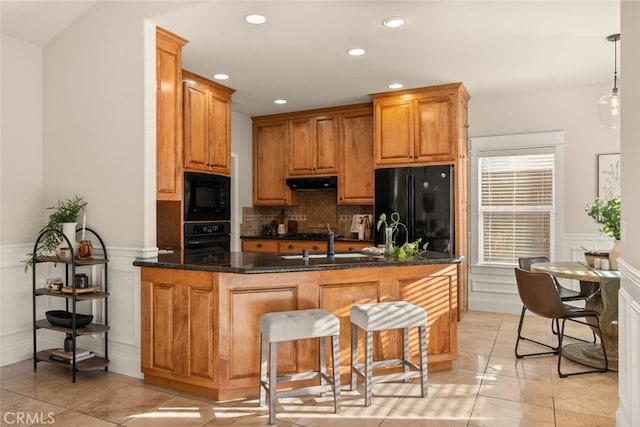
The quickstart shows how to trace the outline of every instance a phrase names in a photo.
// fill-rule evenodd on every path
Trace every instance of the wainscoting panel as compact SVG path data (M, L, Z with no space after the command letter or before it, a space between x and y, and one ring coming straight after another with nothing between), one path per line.
M469 265L469 309L474 310L512 313L517 314L521 312L522 305L518 294L513 271L514 266L491 266ZM584 261L584 251L581 247L592 248L598 247L601 251L608 251L613 245L613 239L601 235L581 234L567 234L563 235L562 251L554 261ZM570 288L579 290L579 282L574 280L560 279L563 285Z
M126 248L107 248L109 255L109 323L111 327L109 334L109 346L110 370L130 376L141 378L140 365L140 270L132 265L135 258L154 251ZM33 354L32 327L32 273L30 269L25 273L23 260L32 249L31 243L22 245L8 245L0 247L0 338L0 366L6 365L31 358ZM52 277L64 277L64 266L51 264L38 264L36 283L38 287L45 286L46 279ZM38 330L38 350L62 346L65 335L53 331ZM45 311L53 309L64 309L64 301L58 298L38 297L36 315L37 319L44 318ZM78 342L80 346L93 350L98 354L104 354L104 349L102 336L80 336ZM93 314L98 321L103 321L102 305L96 301L78 303L78 311L82 313ZM92 280L101 283L104 278L99 276L98 269L94 267L91 272Z
M621 274L621 286L618 299L619 305L619 406L616 416L616 426L640 426L640 407L638 403L640 399L640 288L640 271L625 262L623 258L619 258L619 267Z

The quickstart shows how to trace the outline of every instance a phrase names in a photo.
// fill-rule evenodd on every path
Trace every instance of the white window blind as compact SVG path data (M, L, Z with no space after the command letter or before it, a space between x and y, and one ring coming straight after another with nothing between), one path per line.
M554 154L523 154L480 157L478 161L479 183L478 223L479 231L479 262L486 264L517 264L517 259L522 256L546 256L553 259L553 235L555 211L554 194Z

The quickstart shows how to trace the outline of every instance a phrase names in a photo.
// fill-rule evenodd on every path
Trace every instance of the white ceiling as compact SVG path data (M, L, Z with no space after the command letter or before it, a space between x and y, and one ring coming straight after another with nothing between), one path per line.
M407 88L463 81L472 97L488 93L499 94L613 81L613 45L605 37L619 31L619 0L554 1L550 0L438 1L264 1L252 2L238 1L216 1L163 3L163 15L153 15L153 2L149 1L149 19L190 41L183 49L183 67L210 79L215 72L224 72L232 77L223 84L235 89L233 110L251 116L370 101L367 94L388 91L388 83L399 81ZM43 46L93 5L94 1L69 1L13 2L2 0L2 32ZM386 29L381 24L382 19L393 14L403 16L408 22L399 29ZM266 24L255 27L244 22L243 17L251 12L267 16ZM364 47L368 53L361 57L348 57L345 51L354 46ZM272 104L275 98L288 99L284 106ZM124 14L127 6L121 2Z

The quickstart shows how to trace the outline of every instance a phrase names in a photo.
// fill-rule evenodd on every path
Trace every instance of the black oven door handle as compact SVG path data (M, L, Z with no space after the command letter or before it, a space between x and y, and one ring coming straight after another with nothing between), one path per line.
M194 248L205 247L214 245L215 247L215 244L220 242L220 240L213 240L209 239L197 240L190 239L186 242L185 247L190 248Z

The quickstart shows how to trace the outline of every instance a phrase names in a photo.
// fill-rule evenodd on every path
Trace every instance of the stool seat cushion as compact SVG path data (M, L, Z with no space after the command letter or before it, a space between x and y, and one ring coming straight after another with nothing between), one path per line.
M306 310L299 310L265 313L259 317L259 327L261 332L268 342L275 342L339 335L340 325L339 319L334 315L322 309L308 309Z
M352 323L367 331L406 328L426 325L427 317L426 313L424 309L413 304L403 301L393 301L395 302L363 304L351 306L350 317Z

